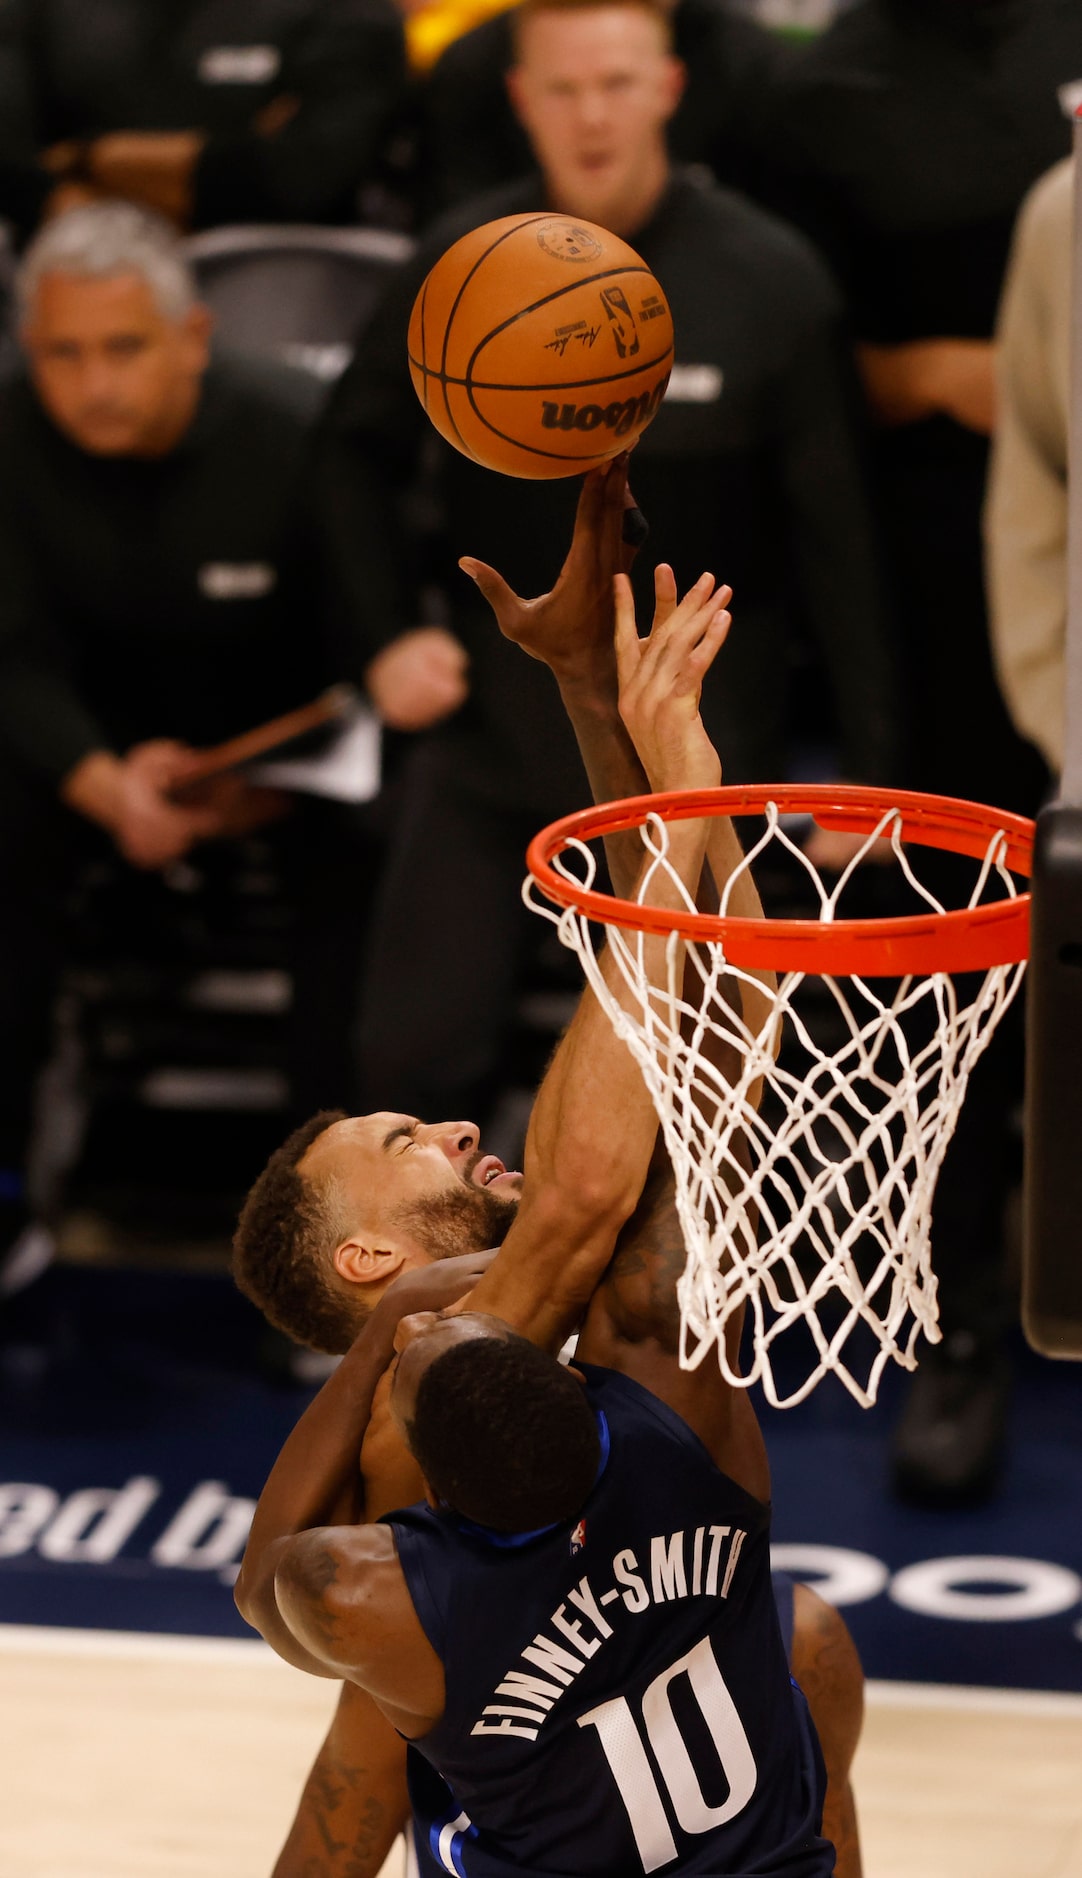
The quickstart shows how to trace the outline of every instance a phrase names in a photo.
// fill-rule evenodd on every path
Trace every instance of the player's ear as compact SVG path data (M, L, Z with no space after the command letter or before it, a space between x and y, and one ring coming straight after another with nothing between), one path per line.
M396 1276L402 1268L405 1258L405 1252L351 1238L337 1246L332 1256L332 1262L337 1272L347 1283L359 1285L380 1285Z
M516 64L504 74L504 81L512 107L517 117L525 126L528 122L524 101L524 89L521 68Z
M687 69L683 61L674 54L666 54L663 83L664 95L667 106L667 120L674 114L683 96L687 82Z
M196 371L202 372L209 363L211 337L215 322L213 313L209 307L198 301L187 310L181 323L190 366Z

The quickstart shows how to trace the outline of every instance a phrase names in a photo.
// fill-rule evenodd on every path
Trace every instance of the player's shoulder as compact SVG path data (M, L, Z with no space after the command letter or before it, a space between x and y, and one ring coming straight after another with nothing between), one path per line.
M737 1430L731 1414L719 1416L703 1403L696 1404L697 1386L686 1387L686 1373L670 1363L656 1369L653 1382L626 1369L577 1359L576 1366L584 1377L590 1401L607 1419L616 1472L629 1469L633 1479L642 1479L644 1466L656 1478L666 1478L675 1491L723 1491L739 1496L751 1521L770 1522L769 1473L758 1464L761 1440L745 1390L724 1391L731 1404L735 1399L740 1426ZM713 1360L708 1356L703 1370L709 1375ZM707 1384L707 1393L720 1394Z
M603 1411L615 1434L621 1437L636 1431L648 1430L665 1443L697 1454L712 1470L717 1471L717 1465L698 1434L677 1410L645 1384L614 1364L601 1364L576 1357L575 1366L585 1380L591 1402Z
M343 1613L368 1604L383 1590L397 1587L402 1577L393 1535L388 1524L376 1523L311 1529L297 1535L285 1546L277 1571L277 1581L286 1594L302 1597L314 1606Z

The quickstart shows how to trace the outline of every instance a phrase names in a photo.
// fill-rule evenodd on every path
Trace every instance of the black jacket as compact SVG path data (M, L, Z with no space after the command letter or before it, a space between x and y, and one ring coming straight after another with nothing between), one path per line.
M28 229L35 222L53 181L37 163L41 150L62 139L89 139L113 131L204 130L210 137L195 170L194 227L241 221L331 222L354 219L357 188L368 176L405 88L404 36L393 0L109 0L106 8L79 0L3 0L0 11L0 210ZM272 99L296 100L296 115L272 137L259 134L256 119Z
M359 675L331 643L317 532L310 502L310 425L299 412L292 374L284 367L258 370L222 362L209 371L193 426L170 454L154 461L92 458L64 438L49 421L25 378L7 384L0 395L0 752L45 779L58 780L90 751L165 736L208 745L309 700L330 679Z

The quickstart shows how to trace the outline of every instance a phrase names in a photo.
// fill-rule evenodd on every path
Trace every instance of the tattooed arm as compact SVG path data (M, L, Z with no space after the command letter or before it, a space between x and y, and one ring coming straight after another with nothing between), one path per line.
M306 1782L294 1823L273 1871L272 1878L376 1878L409 1814L403 1742L366 1692L347 1682L343 1687L332 1724Z

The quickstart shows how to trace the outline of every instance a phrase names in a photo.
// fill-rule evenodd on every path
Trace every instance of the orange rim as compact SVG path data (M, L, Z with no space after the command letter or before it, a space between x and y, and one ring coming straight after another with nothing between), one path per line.
M546 898L603 923L663 935L675 931L698 941L724 941L726 956L733 965L829 976L886 976L983 970L1026 960L1029 947L1030 894L981 906L895 918L839 920L752 919L650 908L578 885L557 872L551 862L570 842L640 828L653 813L665 821L760 812L771 802L783 813L810 814L820 827L869 835L889 809L901 814L900 840L982 859L997 832L1005 837L1004 863L1011 872L1030 876L1035 825L1028 819L984 805L934 795L842 785L787 785L723 788L634 797L584 810L549 825L532 840L527 853L527 868Z

